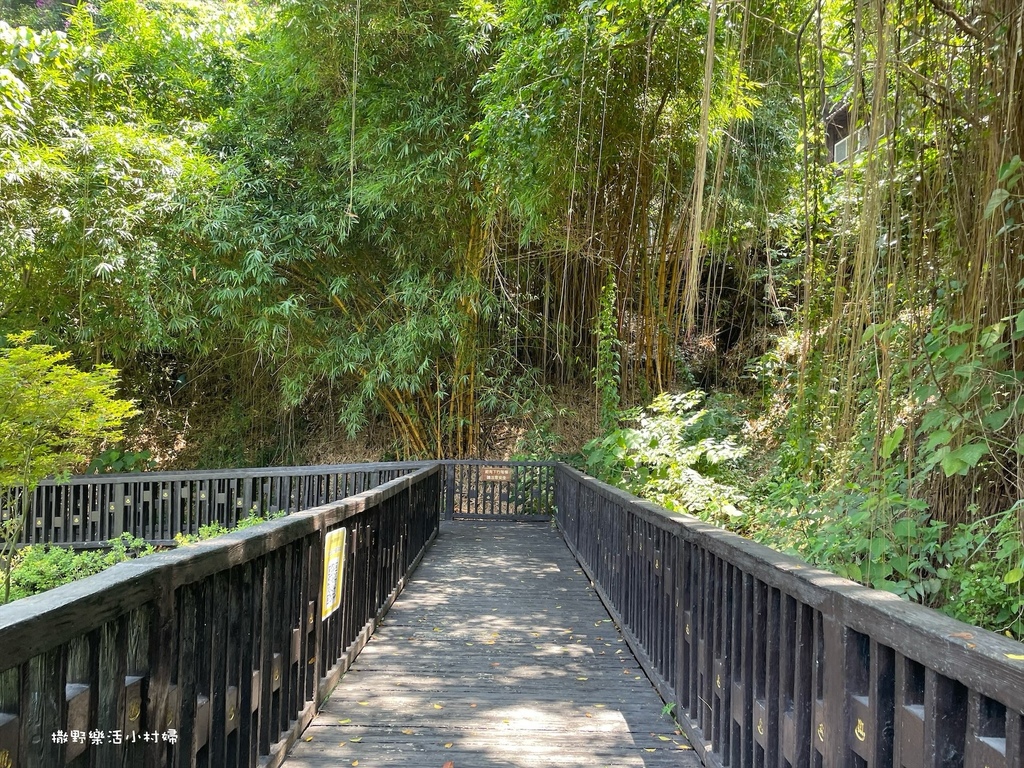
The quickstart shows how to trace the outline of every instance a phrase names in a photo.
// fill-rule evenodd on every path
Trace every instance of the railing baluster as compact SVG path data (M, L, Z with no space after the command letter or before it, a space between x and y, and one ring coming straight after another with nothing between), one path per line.
M100 575L19 602L15 610L0 613L0 764L56 767L73 759L88 765L251 767L278 760L282 747L309 723L315 706L358 652L437 531L440 516L438 467L428 467L367 494L266 524L267 528L239 531L231 538L121 564ZM320 621L324 532L343 526L353 531L342 587L345 605L326 624ZM188 505L199 485L177 480L162 484L180 497L179 511L197 524L209 512ZM72 728L133 736L127 743L100 747L77 735L64 741L54 735ZM150 741L153 732L167 733L172 728L178 741ZM348 636L333 631L344 617L350 619ZM207 492L221 492L213 478L205 479Z
M706 765L755 768L1024 768L1024 674L1022 645L878 592L861 587L688 517L671 514L559 464L554 485L557 524L651 678L667 698L673 696L684 731ZM660 579L672 580L671 596L662 601Z

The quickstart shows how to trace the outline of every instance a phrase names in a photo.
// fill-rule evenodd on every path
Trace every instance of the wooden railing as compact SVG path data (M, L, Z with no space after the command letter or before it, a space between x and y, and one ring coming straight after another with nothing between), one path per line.
M1022 768L1024 762L1024 645L882 592L868 589L690 517L676 515L562 465L556 470L555 493L558 526L662 697L675 705L675 714L705 765L738 768Z
M76 765L203 766L275 766L357 653L437 532L440 518L544 520L554 501L558 526L649 675L706 765L743 768L1024 768L1024 645L830 574L687 516L674 515L560 464L448 461L431 464L368 465L352 470L370 484L369 472L394 472L399 477L356 496L297 513L294 509L341 492L336 467L299 470L249 470L234 498L267 499L291 515L228 536L116 566L103 574L6 606L0 615L0 768ZM340 609L324 610L334 560L326 555L344 529ZM217 482L237 473L194 473L173 482ZM244 497L244 482L292 491ZM142 488L158 489L159 477L130 476Z
M367 639L438 531L443 468L432 464L354 496L207 541L114 566L103 573L2 607L0 620L0 767L53 768L60 766L205 766L209 768L276 766ZM340 606L331 614L333 594Z
M445 468L444 491L445 519L465 519L526 521L549 520L554 502L553 490L556 462L517 461L447 460L442 462Z
M159 472L73 476L67 483L41 482L32 496L20 545L47 543L80 547L99 546L124 533L161 545L172 544L177 535L195 535L203 525L217 524L230 529L242 518L252 514L267 516L282 512L288 514L351 496L426 466L425 462L390 462L361 464L178 472ZM465 460L440 462L444 467L441 490L445 519L488 519L527 520L548 519L552 510L554 462L524 462ZM0 500L0 519L19 513L20 502L17 491Z
M281 512L290 513L345 498L412 472L424 463L386 463L174 472L156 472L73 476L67 483L42 482L32 496L21 539L22 544L50 543L65 545L101 544L124 533L156 543L172 543L177 534L195 535L202 526L217 523L227 528L234 527L239 519L253 513L268 516ZM20 513L19 491L12 491L7 498L0 498L0 518Z

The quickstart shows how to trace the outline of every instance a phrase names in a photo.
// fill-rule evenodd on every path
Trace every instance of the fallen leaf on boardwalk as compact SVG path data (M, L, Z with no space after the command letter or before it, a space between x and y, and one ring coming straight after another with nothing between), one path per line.
M949 637L963 639L973 639L973 634L969 632L956 632L958 633L953 633L949 635Z
M584 681L588 680L588 678L583 676L575 678L580 681Z
M351 723L351 718L346 718L344 719L340 719L338 722L341 724L346 724Z
M413 735L414 731L411 729L405 728L407 729L402 729L402 733L406 735Z
M678 743L677 748L683 750L688 750L692 749L692 747L686 744L679 744Z
M357 758L356 760L353 760L351 764L353 766L358 766L359 762Z
M593 705L597 708L604 708L606 705L602 703L598 704Z
M1012 660L1024 660L1024 655L1018 654L1008 654L1010 653L1004 655L1008 658Z
M455 768L454 762L452 761L447 761L443 764L442 768Z
M586 712L585 715L586 717L591 718L592 716L592 714L588 712Z
M661 735L659 735L658 738L662 741L669 741L672 740L668 737Z
M306 742L310 742L313 740L313 736L309 736L304 739Z
M347 742L343 741L339 743L339 747L343 747L345 746Z
M435 703L433 706L434 708L439 710L443 708L443 705Z
M353 743L358 743L362 741L362 737L354 737L349 740Z
M644 751L654 753L652 752L656 752L656 748L645 748Z
M470 703L469 707L470 706L472 708L476 708L477 706L477 704L475 703Z
M369 704L369 702L365 701L360 701L357 703L361 706L368 706Z
M453 745L452 741L444 744L444 747L447 749L451 748Z
M472 646L474 644L471 642L466 642L467 647L468 646Z

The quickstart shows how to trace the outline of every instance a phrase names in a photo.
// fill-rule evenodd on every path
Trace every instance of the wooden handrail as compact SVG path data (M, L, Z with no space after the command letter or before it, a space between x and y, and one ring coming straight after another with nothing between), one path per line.
M134 742L108 754L114 763L137 765L276 765L371 632L438 530L441 515L529 520L538 504L554 504L559 528L646 671L707 766L744 768L1024 768L1024 645L831 574L688 516L673 514L561 464L446 461L408 469L406 475L355 496L203 543L116 566L104 573L0 609L0 754L18 755L18 767L60 765L95 745L57 744L44 737L82 725L137 736L151 728L175 731L179 744ZM322 620L322 589L327 532L346 530L343 610Z
M288 514L343 498L425 467L431 462L379 462L375 463L215 470L82 475L71 477L67 482L43 481L33 494L19 545L52 544L80 547L103 546L110 539L126 534L160 545L172 545L177 535L196 535L201 527L215 523L231 529L246 515ZM444 460L443 489L446 519L463 518L547 519L552 502L554 462L529 462L474 460ZM0 517L15 514L20 504L16 496L0 499Z
M842 768L931 768L961 766L969 768L1020 768L1024 763L1024 644L965 624L938 612L862 586L691 517L672 513L563 465L556 470L555 493L559 528L663 698L674 706L679 721L705 765L739 768L776 766Z
M436 463L349 498L193 545L117 565L95 576L2 607L0 618L0 765L40 768L63 765L91 748L98 764L153 766L184 765L277 765L367 639L439 531L441 467ZM324 617L323 596L327 536L344 530L342 557L340 609ZM103 735L100 742L90 743L89 731Z

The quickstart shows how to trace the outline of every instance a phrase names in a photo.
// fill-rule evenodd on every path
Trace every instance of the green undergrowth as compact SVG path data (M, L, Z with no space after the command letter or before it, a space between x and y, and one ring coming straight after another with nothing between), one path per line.
M1019 639L1024 637L1024 599L1022 573L1024 551L1019 524L1022 501L998 514L952 525L932 518L927 501L915 497L915 486L901 462L869 472L859 472L856 462L865 460L854 451L845 456L823 457L822 463L832 462L831 470L810 474L794 454L800 449L787 439L785 417L770 430L752 428L759 405L738 398L695 391L659 395L646 410L624 415L623 424L584 446L581 459L585 469L593 475L672 510L693 515L861 583L940 610L960 620Z
M239 530L249 528L267 521L285 516L285 512L279 512L266 515L260 515L254 511L245 517L241 518L233 528L229 528L218 522L214 522L199 528L197 534L177 534L174 539L177 545L182 546L223 535L234 530Z
M109 540L105 548L78 550L44 544L27 546L19 550L13 558L11 569L11 601L37 594L96 574L118 563L156 553L158 549L144 540L125 533L121 537ZM284 516L283 512L264 516L254 513L239 520L235 528L230 529L217 522L199 528L197 534L174 536L177 546L184 546L220 536L233 530L244 529ZM0 575L5 570L0 564Z
M43 544L24 547L15 554L11 566L11 600L15 600L42 592L98 573L118 563L153 553L156 549L144 540L124 533L121 537L110 540L106 549L79 550Z

